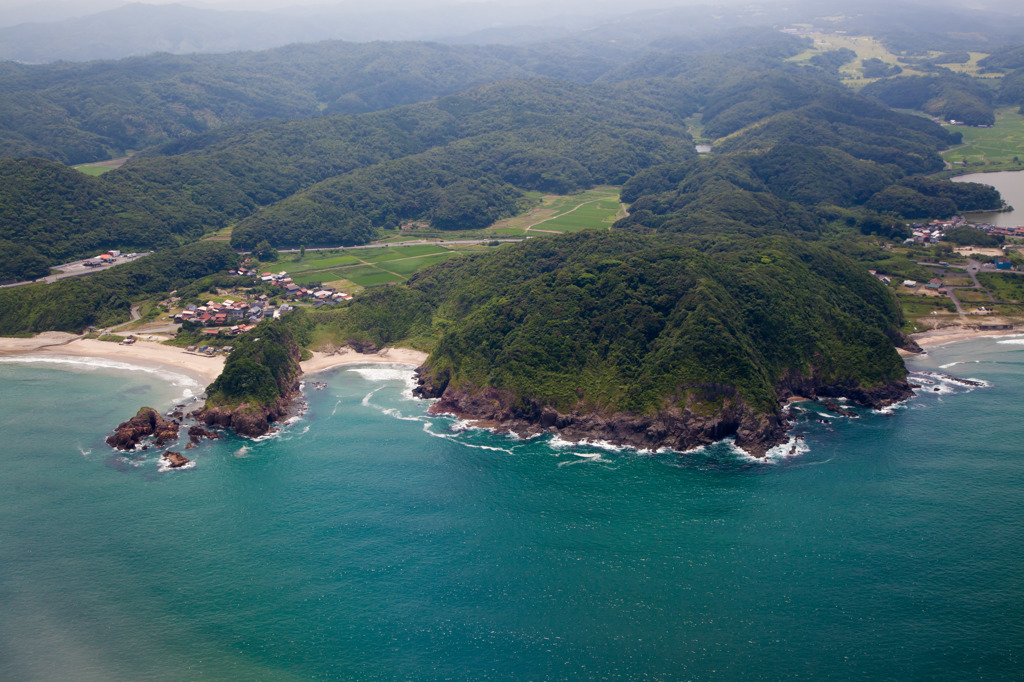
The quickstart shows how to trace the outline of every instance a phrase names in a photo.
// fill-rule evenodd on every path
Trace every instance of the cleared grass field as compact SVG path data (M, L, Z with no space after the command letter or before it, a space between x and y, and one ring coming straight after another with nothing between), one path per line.
M816 54L846 48L856 52L856 59L840 67L840 74L845 84L857 89L878 79L864 78L862 60L876 58L888 64L900 66L903 70L901 76L926 75L927 72L915 69L911 64L901 61L899 56L893 53L881 42L870 36L841 35L832 33L804 32L800 34L814 40L814 46L786 61L807 62ZM999 78L1000 74L983 74L979 72L978 61L989 53L971 52L969 62L941 64L953 71L979 77ZM940 56L941 52L933 51L923 57L934 58Z
M326 258L317 258L315 252L298 262L291 263L284 261L260 265L261 268L277 272L283 269L289 273L295 283L304 286L314 283L320 283L344 290L351 289L353 285L367 287L405 280L418 270L463 253L484 251L494 247L479 245L467 245L458 249L449 249L429 244L367 249L351 249L342 254Z
M962 134L964 144L942 153L943 159L950 163L954 162L965 161L969 164L988 163L1014 163L1014 159L1024 159L1024 117L1014 108L1003 108L996 111L996 122L992 128L980 128L961 126L949 128Z
M406 278L421 269L448 259L456 255L453 251L439 254L394 260L380 266L380 269L394 273Z
M987 287L994 297L998 300L1008 302L1024 302L1024 276L999 273L981 273L977 276L980 282Z
M383 247L381 248L372 248L353 250L346 253L350 254L362 261L367 263L382 262L405 257L403 249L411 247Z
M500 235L525 235L533 231L568 231L581 228L561 229L557 227L550 227L552 221L570 212L575 212L596 202L613 202L618 211L619 187L603 186L588 190L578 194L566 195L542 195L534 193L530 195L538 204L524 214L500 221L487 228L481 236L485 237L489 234ZM605 227L599 223L595 227Z
M393 273L371 266L357 266L347 270L344 274L346 278L358 285L365 287L370 287L378 285L403 281L404 278Z
M321 259L310 261L309 265L315 268L326 268L347 265L353 265L362 262L357 258L348 254L325 259Z
M566 232L573 232L586 229L607 229L619 218L624 215L618 197L618 193L610 194L606 191L593 197L588 201L572 205L560 214L531 226L529 231Z
M389 250L398 254L397 258L405 258L419 256L432 255L449 252L451 250L431 244L422 244L397 247L393 247ZM347 252L359 257L368 262L379 262L382 260L391 260L391 257L385 259L377 258L370 258L361 255L362 250L354 250Z
M114 168L107 167L88 165L82 166L74 166L75 169L84 174L92 176L99 176L112 170Z

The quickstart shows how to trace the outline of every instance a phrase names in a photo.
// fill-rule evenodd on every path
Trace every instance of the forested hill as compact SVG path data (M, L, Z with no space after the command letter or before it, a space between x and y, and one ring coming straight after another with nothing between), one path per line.
M249 250L264 240L279 247L360 245L408 220L427 221L438 229L478 228L522 209L522 190L562 193L629 181L624 197L636 203L632 224L662 228L668 221L647 218L687 210L688 219L718 230L726 219L756 229L788 223L790 232L814 233L822 222L806 211L821 204L848 207L867 205L871 210L911 217L936 208L943 213L995 203L933 201L952 192L923 192L903 182L903 178L942 167L937 152L957 139L929 121L896 112L841 87L829 75L790 66L764 71L761 63L779 59L779 45L761 50L743 50L710 64L708 56L668 55L637 68L644 76L626 80L624 71L592 84L538 78L498 81L430 101L370 113L256 122L211 130L149 149L100 179L80 178L39 161L9 162L2 168L9 181L0 186L0 208L11 217L0 229L15 257L5 268L5 278L39 276L49 263L103 248L150 248L182 243L235 222L232 245ZM696 160L687 117L700 112L706 133L719 137L713 159ZM677 197L641 200L642 195L669 191L664 178L688 178ZM884 192L900 182L903 190Z
M41 159L0 159L0 282L41 277L49 274L49 267L77 257L92 255L111 248L134 251L177 246L180 242L195 240L201 236L207 215L188 201L180 201L172 195L155 196L127 191L125 187L83 174L62 164Z
M567 192L590 187L597 183L621 183L643 168L696 155L682 117L696 106L678 97L674 110L664 106L669 93L656 96L624 85L582 85L547 79L502 81L429 102L358 116L337 116L261 125L251 132L211 134L165 150L177 153L140 156L103 179L134 194L186 197L208 213L210 224L219 225L254 213L259 208L283 201L236 228L232 244L247 249L265 237L274 245L365 243L382 227L395 227L400 219L429 219L439 228L479 227L479 220L507 213L518 194L513 188Z
M787 238L717 239L713 250L700 243L623 234L594 232L527 242L488 256L446 262L414 277L406 288L375 291L346 312L315 315L312 323L335 328L340 336L380 344L433 337L433 351L421 372L423 395L442 398L437 409L528 428L556 427L569 436L595 438L645 448L669 447L684 450L734 434L739 445L759 454L783 439L779 402L791 394L845 396L875 406L909 395L902 363L892 346L901 340L901 312L894 298L867 271L828 249Z
M26 65L0 61L0 156L37 156L68 163L81 163L109 158L171 140L180 140L216 128L271 118L305 118L342 113L379 111L457 93L478 85L514 78L550 77L580 83L595 82L651 51L642 46L612 48L596 43L560 43L513 46L444 45L433 43L350 43L332 41L307 45L295 45L259 52L240 52L222 55L159 55L75 64ZM754 47L753 53L770 64L800 51L803 43L794 37L768 34L769 53ZM767 32L745 32L709 48L716 52L765 41ZM672 55L677 50L671 45L655 52Z

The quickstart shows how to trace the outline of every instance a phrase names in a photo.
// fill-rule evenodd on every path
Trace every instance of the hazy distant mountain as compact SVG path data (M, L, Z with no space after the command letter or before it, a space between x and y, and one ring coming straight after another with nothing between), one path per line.
M228 10L225 3L205 8L177 4L151 5L135 3L81 16L93 9L118 0L87 0L79 4L56 0L38 11L23 7L5 10L0 30L0 59L34 63L112 59L163 52L181 54L262 50L290 44L334 40L357 42L390 41L432 41L457 44L519 44L584 41L617 50L648 45L655 40L673 37L680 48L686 40L694 43L689 49L714 49L717 36L739 27L781 28L801 23L878 37L910 54L925 49L987 49L1024 41L1024 14L1007 0L979 0L963 5L937 0L931 7L881 0L802 0L756 3L735 2L702 4L669 0L645 0L627 5L603 0L505 3L444 1L432 6L411 0L384 0L370 4L312 5L270 10ZM60 20L11 25L12 17L54 17Z
M269 48L293 42L320 40L329 36L330 30L311 20L253 12L228 12L175 5L151 5L134 4L91 15L50 23L32 23L0 29L0 58L31 63L42 63L60 60L77 61L117 58L161 52L183 54L200 52L213 53Z
M0 28L0 59L34 63L112 59L163 52L175 54L210 53L265 49L290 44L336 39L358 42L409 40L444 40L480 31L489 33L484 43L507 43L536 42L609 20L607 12L587 11L579 15L555 16L550 8L545 11L481 3L435 6L392 7L375 4L371 9L348 6L304 8L270 11L228 11L179 5L149 5L136 3L84 16L77 16L50 22L34 22ZM537 28L523 26L538 21Z

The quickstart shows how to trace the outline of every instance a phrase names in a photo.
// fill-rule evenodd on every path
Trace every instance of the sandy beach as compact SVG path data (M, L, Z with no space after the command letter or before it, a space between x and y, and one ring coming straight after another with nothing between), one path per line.
M46 332L30 338L0 337L0 355L67 356L101 358L150 367L163 367L188 374L205 386L213 382L223 369L225 355L209 356L188 352L184 349L141 339L130 345L82 338L72 334L60 332ZM360 354L348 348L331 353L314 352L312 358L301 363L303 374L311 374L342 365L361 364L398 364L421 365L428 355L416 350L398 348L386 348L375 354Z
M362 354L348 348L330 353L314 352L312 358L301 363L302 372L308 375L338 366L356 364L405 364L419 366L426 360L427 354L423 352L404 348L393 348L389 347L372 354Z
M962 327L947 327L949 328L938 329L912 334L911 337L925 350L955 342L978 338L1011 335L1023 333L1021 330L979 330ZM902 356L912 356L916 354L898 349Z
M207 356L188 352L181 348L164 345L155 341L138 340L133 345L123 345L116 343L82 338L71 334L59 332L48 332L29 338L0 337L0 355L67 356L100 358L149 367L162 367L187 374L206 386L218 376L223 368L225 360L224 356Z

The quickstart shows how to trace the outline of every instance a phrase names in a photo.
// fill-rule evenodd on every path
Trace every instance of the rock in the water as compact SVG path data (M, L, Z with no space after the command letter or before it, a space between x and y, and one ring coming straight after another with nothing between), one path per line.
M164 453L162 457L170 468L179 468L187 464L191 461L178 452L171 452L169 451Z
M121 450L134 450L147 436L154 436L156 445L162 445L170 441L177 440L180 424L176 422L165 420L154 408L142 407L134 418L120 424L112 435L105 440L111 447Z
M190 440L190 445L195 446L203 437L212 440L221 438L222 434L204 429L202 426L194 425L188 429L188 433Z

